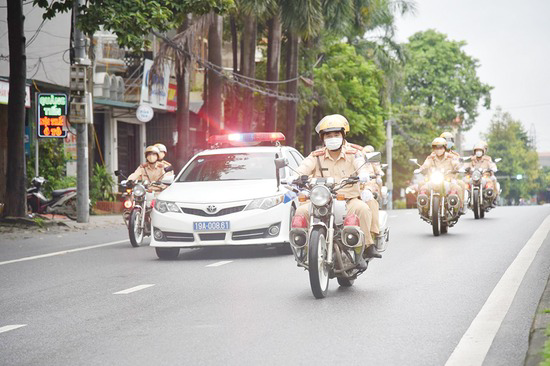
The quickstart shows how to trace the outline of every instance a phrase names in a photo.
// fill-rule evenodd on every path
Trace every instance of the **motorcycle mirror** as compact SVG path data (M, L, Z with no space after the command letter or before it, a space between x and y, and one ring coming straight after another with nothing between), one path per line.
M386 169L388 168L388 164L381 164L381 169L385 170Z
M470 161L471 159L471 157L469 156L467 157L461 157L460 160L462 162Z
M503 158L496 158L494 162L497 163L503 160L501 159Z
M381 160L381 153L379 152L372 152L374 153L369 153L365 154L367 163L368 162L380 162Z
M465 173L466 171L467 170L463 168L459 168L461 169L458 169L458 173Z
M114 173L117 177L118 176L122 175L122 172L119 170L115 170Z
M174 177L172 176L168 176L170 177L165 177L161 179L161 183L165 185L171 185L174 181ZM173 168L170 170L169 171L173 170ZM172 167L168 167L166 168L170 168Z
M276 157L275 162L276 169L280 169L283 168L288 165L288 163L287 159L283 158L277 158Z
M409 163L410 162L414 164L417 164L418 166L418 160L416 159L409 159Z
M164 168L164 172L170 172L174 170L175 169L171 166L167 166Z

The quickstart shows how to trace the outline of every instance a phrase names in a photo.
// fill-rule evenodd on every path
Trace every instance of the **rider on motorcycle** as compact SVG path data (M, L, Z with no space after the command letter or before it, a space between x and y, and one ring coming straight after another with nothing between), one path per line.
M160 143L156 143L154 146L158 148L159 152L159 162L163 163L166 166L172 166L172 164L165 160L164 159L166 155L167 151L167 149L165 145Z
M455 159L459 159L459 162L461 165L460 160L460 154L454 150L453 149L455 145L454 140L454 135L450 132L443 132L440 136L440 137L445 139L446 141L446 152L452 155ZM464 203L465 199L464 195L466 190L466 185L464 181L460 179L457 179L457 184L460 186L461 190L461 199ZM463 214L465 213L464 207L461 207L460 213Z
M151 145L146 148L145 153L146 162L140 165L128 178L128 180L140 180L142 181L147 180L150 182L160 181L165 175L173 175L173 172L165 172L166 165L159 161L160 153L159 149L156 147ZM152 187L153 190L159 191L163 189L163 187L156 187Z
M474 145L473 149L474 155L471 156L469 166L468 164L467 168L472 170L476 168L483 170L486 170L483 175L487 180L487 188L493 189L495 193L495 197L492 203L493 208L494 206L499 194L498 190L498 183L494 174L496 170L496 164L492 160L490 156L486 155L487 145L485 142L481 141Z
M447 141L443 138L437 137L432 142L432 148L433 152L428 156L422 166L414 171L415 174L423 173L433 168L440 170L446 173L458 170L460 166L459 160L452 155L446 152ZM454 177L451 182L451 190L454 190L459 193L461 209L463 211L464 200L463 202L464 193ZM428 186L429 182L420 187L420 191L421 193L429 190Z
M297 169L298 174L317 178L324 177L333 177L337 183L359 172L360 181L365 182L369 180L363 153L344 141L344 137L349 130L349 124L346 118L341 115L336 114L325 116L317 125L316 130L325 147L311 153L300 165ZM364 234L367 249L366 256L381 258L373 243L372 234L376 235L378 233L372 233L372 217L373 213L367 204L361 200L361 194L359 184L354 184L338 191L345 195L347 212L358 216L360 223L360 227ZM310 218L309 209L309 204L303 204L297 208L295 215L304 217L308 223ZM366 261L363 265L366 269Z

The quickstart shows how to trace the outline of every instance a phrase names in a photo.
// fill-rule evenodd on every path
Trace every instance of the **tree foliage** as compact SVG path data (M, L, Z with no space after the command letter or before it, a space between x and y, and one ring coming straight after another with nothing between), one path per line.
M520 198L526 198L536 193L540 188L538 153L529 146L527 133L519 120L514 120L510 114L498 108L492 118L489 130L486 136L489 145L488 154L494 158L502 158L502 160L498 165L497 177L502 176L499 180L504 198L518 202ZM519 180L514 177L522 174L522 179Z
M477 75L479 64L478 60L468 55L463 49L465 42L448 40L446 35L433 30L428 30L423 32L419 32L410 37L406 47L409 59L405 67L405 95L404 104L411 105L421 105L429 108L429 117L435 118L442 127L451 125L456 118L460 117L460 123L457 127L467 130L474 124L477 116L478 105L483 99L483 106L489 109L491 86L482 83Z

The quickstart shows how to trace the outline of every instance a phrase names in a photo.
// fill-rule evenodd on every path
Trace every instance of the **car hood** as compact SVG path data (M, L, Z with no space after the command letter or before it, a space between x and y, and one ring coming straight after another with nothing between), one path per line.
M249 200L283 194L288 190L284 189L277 191L276 180L266 179L267 180L237 181L219 181L197 182L179 182L174 183L159 195L157 199L168 201L183 203L222 203Z

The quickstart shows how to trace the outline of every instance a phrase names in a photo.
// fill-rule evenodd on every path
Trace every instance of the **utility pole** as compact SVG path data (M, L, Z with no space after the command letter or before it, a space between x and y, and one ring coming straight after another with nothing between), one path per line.
M393 192L392 169L392 149L393 145L392 132L392 117L386 121L386 134L387 132L386 141L386 153L387 161L388 167L387 165L386 180L386 186L388 190L388 200L387 207L390 211L393 207Z
M76 126L77 136L77 222L86 224L89 220L89 182L88 159L88 125L90 118L89 104L88 102L89 94L87 86L87 76L90 64L90 61L87 56L85 34L77 27L79 14L77 9L84 4L83 0L74 0L73 10L74 59L71 68L71 95L70 122Z

